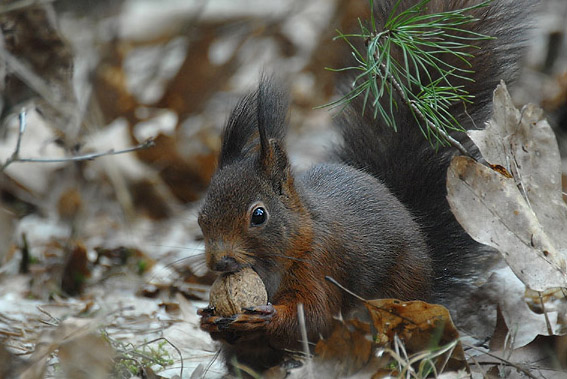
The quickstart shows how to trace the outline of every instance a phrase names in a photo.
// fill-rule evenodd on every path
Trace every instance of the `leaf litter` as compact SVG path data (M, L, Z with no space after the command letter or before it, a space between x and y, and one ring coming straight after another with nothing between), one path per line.
M294 75L290 90L297 102L292 105L292 123L297 125L290 148L298 166L304 167L321 157L303 137L327 138L329 116L312 110L313 106L328 102L334 77L320 68L341 61L342 49L327 44L332 35L326 25L349 22L346 14L367 6L338 0L335 8L324 0L289 13L275 13L265 1L249 7L237 5L238 13L225 13L215 2L205 10L196 3L167 7L126 0L106 9L102 5L84 18L71 3L55 2L63 33L54 30L51 20L44 39L61 47L47 69L32 65L62 96L46 99L18 83L12 91L27 103L10 104L16 114L22 104L28 108L28 127L22 142L22 156L60 157L131 147L147 137L156 137L156 149L74 163L13 163L1 176L2 206L0 210L0 279L0 363L0 377L38 378L43 377L221 377L226 371L217 356L218 348L199 325L196 309L207 304L207 291L214 278L205 273L201 255L203 248L195 216L201 195L215 166L219 129L232 102L248 89L262 67L276 64ZM490 310L495 316L498 303L500 321L490 325L495 342L490 346L458 333L447 310L438 305L385 299L366 301L367 317L359 320L337 318L332 335L317 344L312 359L299 354L300 368L276 367L271 377L303 377L314 372L332 377L423 377L430 375L447 378L483 374L508 375L526 370L550 377L559 372L538 353L553 346L559 357L566 356L564 295L563 282L565 239L564 227L565 205L561 200L558 152L550 148L554 136L545 128L541 112L534 108L513 112L504 93L504 103L496 101L495 125L507 120L504 132L521 135L512 139L493 124L484 136L473 136L487 161L501 166L512 176L507 182L494 179L497 193L506 185L506 201L493 200L520 208L518 224L505 222L508 238L497 244L520 243L519 250L528 252L533 259L507 258L511 267L494 271L476 296L490 298ZM6 133L0 140L0 163L12 153L18 134L18 120L13 113L6 116ZM306 21L311 24L312 42L299 32ZM55 9L42 3L34 9L40 16ZM36 60L32 51L14 56L21 60ZM69 50L74 52L74 76L70 75ZM34 75L23 75L29 83L42 85ZM510 212L492 212L506 220ZM141 17L148 17L156 23L142 22ZM219 46L229 46L222 55ZM494 140L505 144L489 146ZM12 17L2 12L3 21Z

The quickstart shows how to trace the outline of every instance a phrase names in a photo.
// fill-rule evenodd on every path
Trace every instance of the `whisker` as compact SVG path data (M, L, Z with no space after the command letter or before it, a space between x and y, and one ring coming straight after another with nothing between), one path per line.
M160 270L163 271L170 269L174 270L178 274L180 278L184 278L188 275L194 275L200 278L205 278L210 272L206 264L205 257L204 253L188 257L184 257L173 261L164 265L161 269L154 271L153 275L146 280L148 283L160 277ZM181 264L185 261L187 261L187 264Z
M213 364L218 358L220 355L221 351L222 350L218 349L214 356L208 364L204 371L203 376L204 377L211 368Z
M200 253L202 254L198 254L187 257L183 257L175 260L165 265L164 267L169 268L175 267L175 266L180 264L181 262L188 261L189 265L198 264L205 264L205 253Z
M153 244L149 244L146 246L159 247L171 248L173 249L186 250L203 251L205 250L204 246L200 247L180 246L171 245Z

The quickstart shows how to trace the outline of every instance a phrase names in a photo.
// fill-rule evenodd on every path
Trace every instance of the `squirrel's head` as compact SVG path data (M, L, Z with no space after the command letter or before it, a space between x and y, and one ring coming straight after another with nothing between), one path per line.
M205 201L199 215L199 224L204 235L207 264L212 271L233 272L245 267L253 267L266 282L267 276L276 276L298 258L290 254L306 239L303 231L310 230L305 211L296 191L291 170L284 146L287 112L287 96L276 88L270 81L263 80L255 92L245 97L233 110L224 132L218 168L212 179Z

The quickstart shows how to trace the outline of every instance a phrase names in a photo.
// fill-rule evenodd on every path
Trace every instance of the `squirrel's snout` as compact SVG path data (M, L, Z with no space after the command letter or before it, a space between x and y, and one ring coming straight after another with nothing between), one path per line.
M234 272L238 271L242 268L241 267L234 257L226 256L227 255L223 256L214 262L212 262L212 267L211 267L214 271L223 272Z
M207 266L211 270L219 272L235 272L240 270L243 266L239 259L237 259L237 248L232 244L228 244L222 240L209 240L205 242Z

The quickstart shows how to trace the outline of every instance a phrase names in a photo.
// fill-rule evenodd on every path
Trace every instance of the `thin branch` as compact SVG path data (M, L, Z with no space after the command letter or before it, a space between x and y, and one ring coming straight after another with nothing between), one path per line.
M451 146L463 154L476 160L462 144L449 134L450 130L465 131L456 116L451 113L450 107L459 103L473 103L474 96L467 91L464 85L455 85L451 83L452 79L463 81L473 81L470 59L475 56L470 50L477 48L473 42L493 38L470 30L463 26L478 20L472 15L467 15L468 11L488 5L488 0L472 6L439 13L427 13L427 4L432 0L422 0L413 6L396 14L399 0L385 22L384 31L378 32L374 21L371 16L371 30L359 20L361 32L356 34L344 34L339 31L337 38L343 39L351 48L356 64L340 70L353 70L358 72L353 82L354 89L328 106L347 104L358 95L364 94L363 113L371 94L371 104L374 108L374 118L381 116L386 126L396 129L396 121L394 117L394 109L397 105L393 95L397 92L411 112L425 137L433 146L438 144ZM359 50L348 38L358 38L364 40L365 51ZM445 55L452 56L457 63L452 63ZM399 50L396 56L391 50L395 48ZM369 0L371 10L373 1Z
M17 162L51 163L62 162L81 161L92 160L104 156L123 154L146 149L155 146L154 138L150 138L145 141L133 147L121 150L117 150L111 149L105 152L95 153L76 156L63 158L20 158L13 160L9 159L5 163L0 170L0 172L4 171L7 166L12 163Z
M19 114L19 124L18 135L15 149L11 156L5 162L0 169L1 173L7 166L13 162L18 160L22 137L25 131L26 127L26 111L24 107Z
M179 348L167 339L168 338L163 337L159 337L151 341L143 343L143 344L139 346L143 346L162 340L166 341L167 343L175 349L178 354L180 358L181 367L180 370L180 378L184 377L183 376L184 365L183 360L183 356Z
M462 342L465 345L472 349L476 350L485 354L506 364L507 365L512 367L520 371L524 374L530 378L534 379L538 379L527 370L519 365L514 363L499 356L491 353L482 349L480 349L472 345Z
M545 318L546 325L547 329L549 335L554 335L550 320L549 319L547 312L545 308L545 303L543 299L542 292L540 291L538 291L539 298L541 307L542 307L542 313L544 314Z
M326 280L330 282L336 286L350 295L361 301L368 304L368 300L364 298L353 292L339 283L333 278L329 276L325 276L325 280Z
M333 278L329 276L325 276L325 279L350 295L370 306L381 311L394 315L407 322L413 325L418 325L414 321L410 319L395 313L391 310L390 310L377 306L370 301L362 297L348 289L342 285Z
M26 125L27 125L26 120L26 113L25 109L26 108L22 109L19 115L19 124L20 124L17 142L15 151L14 152L13 156L17 158L19 155L19 151L20 149L22 136L25 131Z
M302 303L297 304L298 319L301 336L302 345L306 359L306 364L309 378L312 379L314 378L313 370L311 362L311 356L308 342L306 322L305 320L304 307Z
M102 156L115 155L132 152L149 148L155 146L154 138L150 138L143 142L133 147L121 150L117 150L111 149L105 152L95 153L76 156L63 158L26 158L18 159L17 162L26 162L49 163L60 162L79 161L92 160Z
M53 163L58 162L71 162L91 160L104 156L123 154L146 149L155 146L154 138L149 138L143 142L135 146L121 150L117 150L111 149L105 152L94 153L62 158L20 158L19 153L21 144L21 140L26 128L26 114L25 109L20 112L19 118L20 122L17 141L15 149L13 153L4 163L0 168L0 172L2 172L11 164L17 162Z
M414 101L410 100L407 95L404 91L401 86L392 74L388 72L388 76L387 77L390 82L403 99L407 106L411 107L416 114L425 122L427 126L430 130L435 131L443 136L452 146L458 150L464 155L468 156L476 161L476 158L472 156L470 152L458 141L451 136L444 130L436 126L435 124L425 117L418 107L414 103ZM381 63L382 70L385 70L385 64Z

